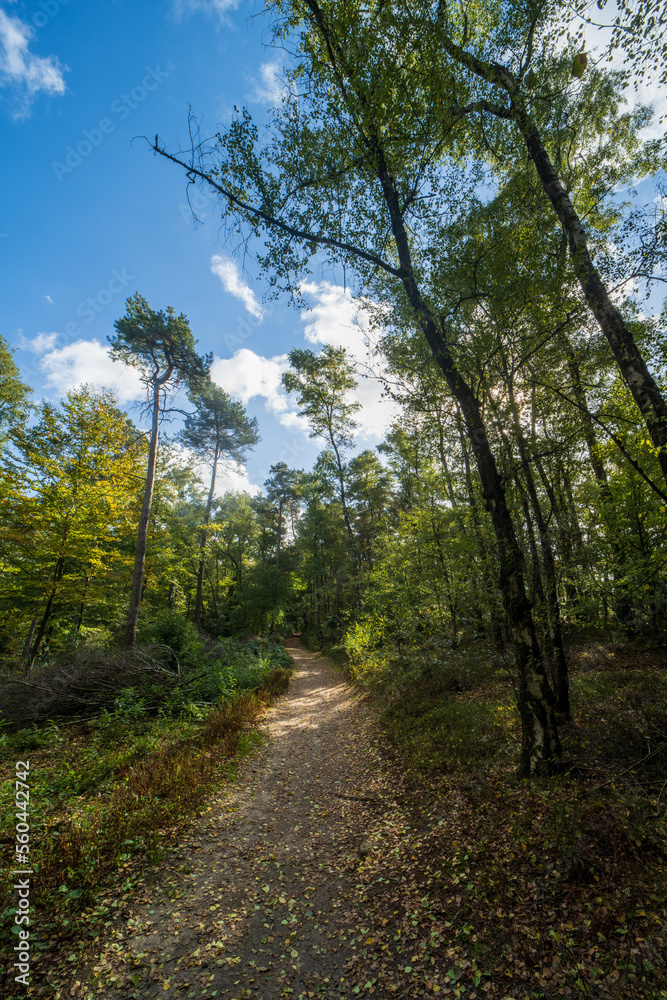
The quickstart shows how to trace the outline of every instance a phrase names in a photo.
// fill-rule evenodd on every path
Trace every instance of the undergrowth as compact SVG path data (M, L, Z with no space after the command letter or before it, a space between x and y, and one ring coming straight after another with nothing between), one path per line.
M14 837L14 768L17 760L30 760L30 864L33 870L30 900L36 932L30 942L37 953L66 945L76 950L103 927L109 913L94 904L102 886L138 857L150 865L158 864L174 833L199 809L215 785L230 776L234 760L250 750L259 738L251 725L264 706L287 689L292 662L283 647L224 640L202 650L201 644L179 663L183 683L155 691L155 678L115 693L114 701L94 718L72 724L56 722L4 734L0 739L0 766L3 779L0 837L3 844L5 884L11 886ZM2 919L0 940L7 955L16 941L13 933L16 900L10 889ZM11 988L11 965L3 970L6 988ZM173 642L183 657L183 643ZM188 671L195 681L187 686Z
M413 874L427 913L434 914L454 940L450 957L455 970L447 991L462 998L471 987L472 969L487 969L489 997L505 982L506 997L532 999L569 997L656 1000L667 998L665 921L667 916L667 794L667 659L664 654L631 643L599 650L580 649L572 659L573 723L562 727L565 771L552 779L527 782L515 778L521 728L508 669L485 649L420 650L413 656L352 663L352 674L377 692L386 733L408 770L415 818L424 833L415 849Z

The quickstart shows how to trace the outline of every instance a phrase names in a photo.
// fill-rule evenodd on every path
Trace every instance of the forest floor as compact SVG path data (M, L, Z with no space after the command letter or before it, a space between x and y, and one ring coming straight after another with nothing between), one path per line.
M469 820L474 812L481 824L502 795L512 816L525 807L525 824L538 828L548 789L531 788L527 807L524 782L501 787L479 778L480 807L472 810L462 787L414 781L386 742L370 695L352 684L325 658L292 639L287 648L297 664L287 693L267 710L260 724L263 742L239 767L237 783L221 787L158 870L134 873L132 891L116 907L116 916L68 977L57 976L56 997L171 997L274 1000L292 998L453 996L505 1000L545 997L667 997L655 959L663 944L660 915L642 910L641 888L628 893L623 913L610 913L593 875L573 894L549 883L549 874L530 879L537 863L528 835L522 843L493 844L493 830L474 840ZM480 882L475 864L502 850L506 869L497 872L505 904L499 906L487 871ZM650 988L639 975L647 968L655 971Z

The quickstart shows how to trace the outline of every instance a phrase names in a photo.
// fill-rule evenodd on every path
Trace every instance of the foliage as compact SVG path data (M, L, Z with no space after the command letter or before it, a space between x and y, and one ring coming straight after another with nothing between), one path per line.
M19 370L12 356L12 352L4 338L0 337L0 444L4 444L8 429L26 419L29 408L28 398L30 391L28 386L22 382Z
M160 388L185 383L193 392L205 385L210 357L200 358L195 351L196 343L184 314L177 315L172 307L158 311L152 310L146 300L138 292L126 301L126 315L114 323L116 334L110 340L111 356L138 370L143 381L152 388L155 381Z
M162 714L148 717L138 689L124 688L116 698L112 711L102 714L95 722L72 729L50 725L0 737L0 755L3 773L13 773L16 755L31 750L31 827L34 864L41 873L30 899L39 919L41 942L53 935L61 942L71 936L75 942L84 925L78 923L83 909L87 931L100 932L109 911L94 902L114 874L122 871L135 855L156 864L173 835L194 815L212 789L232 776L235 761L259 743L259 736L251 727L264 706L285 690L290 671L284 666L285 650L274 658L281 666L264 670L262 685L256 672L252 691L248 672L244 675L247 689L197 716L185 712L174 720ZM14 829L14 806L7 795L0 824L3 832ZM3 916L12 917L12 898ZM3 933L9 937L7 921Z
M127 574L127 556L121 541L136 517L136 480L144 454L144 442L109 393L85 388L70 392L59 407L45 401L38 410L36 423L28 427L15 426L11 433L12 449L4 461L9 488L1 500L0 565L3 580L2 613L5 625L5 646L17 652L34 615L36 626L28 654L34 659L48 630L50 643L56 646L78 639L83 628L113 627L117 580Z

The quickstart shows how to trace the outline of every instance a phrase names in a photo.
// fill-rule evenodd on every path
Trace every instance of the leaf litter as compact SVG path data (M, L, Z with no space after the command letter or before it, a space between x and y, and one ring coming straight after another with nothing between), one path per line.
M366 693L346 682L328 660L294 640L288 650L297 662L288 693L264 714L262 746L240 767L237 784L221 788L172 854L156 883L149 873L135 879L105 937L93 943L70 981L60 983L53 998L183 997L268 1000L370 996L407 998L438 996L511 1000L540 997L645 995L628 988L628 965L655 968L656 950L664 946L658 914L635 910L603 920L606 935L594 930L585 892L579 911L563 907L533 871L519 844L507 846L502 898L478 862L479 826L490 819L483 808L475 815L460 788L428 778L417 788L387 744ZM615 934L618 944L612 969L597 971L595 945ZM507 787L494 792L489 781L488 797L508 795ZM602 895L596 895L595 910L605 909ZM535 926L540 927L545 941L535 942Z

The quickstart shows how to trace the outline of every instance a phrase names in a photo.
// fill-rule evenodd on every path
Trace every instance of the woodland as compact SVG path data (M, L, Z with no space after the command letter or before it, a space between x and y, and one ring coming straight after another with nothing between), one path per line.
M291 664L283 643L291 635L327 655L368 696L408 805L428 828L436 800L460 803L429 847L459 873L438 887L427 851L413 856L407 878L441 901L449 947L466 946L441 984L404 979L384 992L369 974L353 993L511 997L667 997L664 957L667 727L667 343L665 336L665 146L653 110L639 100L646 80L667 82L664 3L616 3L599 51L584 51L584 30L609 13L606 3L345 1L281 0L270 5L272 39L289 57L283 101L265 130L245 110L209 141L191 114L190 147L180 151L158 136L150 142L157 170L180 170L185 183L215 194L230 245L255 257L271 291L305 308L303 285L312 273L343 275L369 325L368 367L361 372L342 347L293 348L282 380L322 451L310 470L275 463L258 496L218 490L223 464L245 461L262 429L212 378L185 316L132 295L109 340L113 356L138 370L147 390L140 428L108 392L85 385L56 402L34 403L7 345L0 341L0 747L4 778L23 753L39 764L33 792L33 840L53 993L112 919L110 899L130 893L133 865L162 865L167 844L258 741L254 720L288 688ZM395 416L378 448L358 450L354 434L365 418L352 392L366 378L380 379ZM13 804L3 802L3 841L13 843Z

